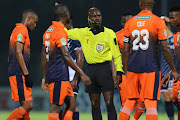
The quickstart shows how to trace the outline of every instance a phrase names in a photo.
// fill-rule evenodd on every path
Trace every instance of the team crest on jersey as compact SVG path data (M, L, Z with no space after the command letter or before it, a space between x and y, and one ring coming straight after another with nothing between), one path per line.
M66 39L64 38L61 39L61 44L64 45L66 45Z
M23 36L22 34L18 34L17 36L17 40L20 41L22 40Z
M164 33L167 38L167 30L165 28Z
M103 51L104 47L104 45L99 44L98 43L96 48L98 52L99 52Z
M52 32L54 28L52 27L53 28L48 28L47 32Z

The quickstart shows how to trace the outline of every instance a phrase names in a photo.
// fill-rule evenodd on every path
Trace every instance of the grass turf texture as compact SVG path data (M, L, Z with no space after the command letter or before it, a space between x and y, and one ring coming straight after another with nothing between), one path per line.
M30 114L31 120L48 120L48 112L42 112L32 111ZM92 120L91 113L80 113L80 120ZM6 119L11 113L12 112L6 111L0 111L0 120L6 120ZM161 120L169 120L166 114L167 113L159 113L159 115L158 119ZM107 120L107 113L102 113L103 119L103 120ZM145 120L145 113L144 113L139 120ZM175 115L175 120L177 120L177 112ZM132 119L132 115L131 118L130 120Z

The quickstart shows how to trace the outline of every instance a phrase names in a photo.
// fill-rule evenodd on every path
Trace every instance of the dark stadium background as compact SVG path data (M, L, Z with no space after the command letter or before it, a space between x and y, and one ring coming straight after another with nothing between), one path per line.
M138 5L138 0L0 0L0 22L1 26L0 33L0 87L8 87L10 90L7 71L8 65L8 55L9 39L12 31L16 23L21 22L22 12L27 9L31 9L38 13L39 19L37 26L34 31L30 32L31 46L31 56L30 73L33 80L35 86L40 88L42 76L41 71L41 58L42 38L43 34L50 24L53 18L52 15L52 8L55 2L62 3L67 5L73 18L74 27L83 27L88 26L87 17L87 12L90 7L95 7L99 8L102 12L103 20L103 25L114 30L115 32L120 30L122 27L120 23L121 16L123 12L131 12L135 15L140 11ZM156 3L154 9L153 13L159 16L164 15L168 15L169 8L175 5L180 5L180 0L155 0Z

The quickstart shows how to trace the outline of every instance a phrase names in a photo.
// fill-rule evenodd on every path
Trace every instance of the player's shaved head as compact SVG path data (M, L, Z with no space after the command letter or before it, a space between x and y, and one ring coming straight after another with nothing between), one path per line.
M141 10L148 10L152 11L153 7L155 3L155 1L153 0L139 0L139 6Z
M63 17L68 11L69 13L69 11L66 5L60 4L58 5L56 5L53 10L54 19L56 20L60 18L61 17Z
M38 16L37 13L30 9L28 9L24 11L22 15L23 19L28 18L26 17L31 17L36 16L37 17Z
M91 13L95 11L99 11L101 14L101 12L98 8L94 7L93 7L88 10L88 15L89 17Z

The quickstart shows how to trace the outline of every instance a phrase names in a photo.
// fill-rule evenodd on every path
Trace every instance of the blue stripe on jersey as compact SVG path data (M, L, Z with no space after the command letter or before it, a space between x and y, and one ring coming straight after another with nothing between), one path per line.
M160 47L161 55L161 77L163 78L167 73L170 69L169 65L164 57L163 53L162 52L162 47ZM174 59L174 42L173 35L171 36L169 36L167 41L169 46L171 49L173 56Z
M24 91L23 80L22 76L21 75L17 75L16 77L18 90L19 100L20 101L25 101Z
M79 41L78 40L74 40L68 39L68 49L71 56L72 56L73 60L77 60L76 53L75 55L75 50L81 48L81 45Z
M160 81L159 83L159 71L155 71L155 80L154 87L153 96L153 100L157 100L157 97L159 85Z
M60 100L59 102L60 98L61 86L61 82L55 82L54 86L53 95L53 104L55 104L59 105L59 104Z

